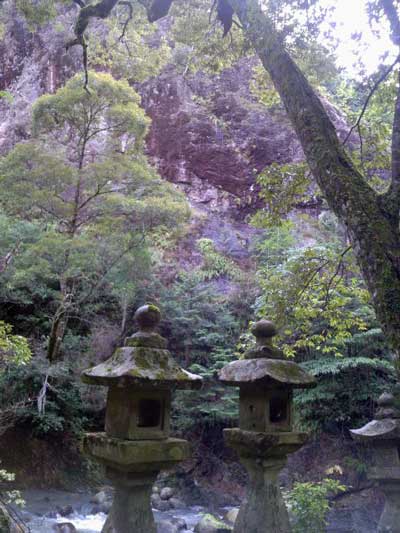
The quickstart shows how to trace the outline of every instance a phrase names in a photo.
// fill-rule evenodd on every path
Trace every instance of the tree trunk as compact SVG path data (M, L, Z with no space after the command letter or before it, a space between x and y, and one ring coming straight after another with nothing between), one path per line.
M385 200L385 195L378 195L368 184L362 175L357 170L338 139L335 128L328 116L319 98L286 50L273 24L261 9L258 0L228 0L237 14L247 36L251 41L265 68L268 72L283 102L289 117L301 143L309 166L331 209L346 226L360 267L370 293L376 313L388 340L398 355L400 352L400 241L398 211L394 217Z
M68 321L68 315L67 310L63 302L58 308L52 321L51 329L49 337L47 352L47 358L51 364L55 362L59 359L60 350L63 340Z

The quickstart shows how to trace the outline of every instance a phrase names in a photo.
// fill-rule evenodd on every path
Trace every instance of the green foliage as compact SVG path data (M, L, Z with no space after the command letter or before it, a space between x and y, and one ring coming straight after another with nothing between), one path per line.
M212 285L201 282L195 274L183 273L170 288L164 290L161 297L166 332L172 352L177 355L182 365L191 371L204 377L204 385L201 391L177 392L175 403L179 408L175 416L176 423L181 429L196 424L231 423L237 416L238 402L237 391L223 386L217 379L217 371L227 363L236 359L235 346L241 327L240 319L233 312L232 305L226 297L217 293Z
M0 320L0 358L2 366L7 363L12 363L16 365L23 365L28 363L31 357L31 351L27 339L19 335L12 334L12 326Z
M281 328L280 337L286 355L318 353L329 355L339 355L346 341L354 334L367 328L367 322L374 316L369 301L369 296L363 285L354 257L338 235L325 227L321 220L314 238L315 244L290 248L283 252L278 249L272 262L268 253L270 242L268 237L260 246L260 267L258 272L261 294L256 303L257 315L270 317ZM286 227L279 230L280 235L297 231ZM275 230L271 230L273 245L275 245Z
M84 406L82 402L78 382L70 367L58 365L49 368L39 360L32 359L32 363L22 366L8 366L0 376L0 412L13 406L13 418L12 425L29 427L34 435L39 437L62 436L72 435L79 437L83 430L86 420ZM46 384L44 397L42 396L44 384ZM41 397L40 407L38 401Z
M222 28L219 23L215 22L215 10L212 16L213 21L210 25L210 10L212 3L208 0L193 1L181 0L174 0L171 12L173 19L172 36L175 43L174 55L172 59L179 71L183 73L194 72L201 69L213 73L217 73L231 66L245 55L251 53L251 46L246 40L242 31L234 25L231 31L231 38L222 39Z
M331 508L330 497L346 490L346 487L336 480L327 478L320 482L313 482L295 483L287 498L291 511L295 518L293 529L293 533L324 533L326 530L327 520L327 516Z
M388 361L374 358L373 348L369 357L362 356L327 358L322 358L302 363L303 368L312 374L317 378L317 386L312 389L296 392L295 399L296 410L301 418L301 425L308 428L335 431L357 427L370 420L374 412L374 401L395 382L395 373L393 364Z
M20 242L17 256L5 274L9 290L17 290L22 298L52 299L53 315L49 337L48 352L50 359L56 337L62 339L71 316L81 317L89 305L104 300L105 286L111 300L119 304L124 314L135 292L127 299L123 292L129 287L133 292L151 265L146 241L154 231L165 231L176 227L188 217L189 210L182 195L162 179L148 164L143 152L143 140L150 122L139 105L140 97L125 81L118 81L107 74L90 72L90 95L84 90L82 76L78 74L54 94L40 97L33 107L33 124L36 138L18 145L0 161L0 175L1 207L7 215L9 239L19 226L25 233ZM29 223L36 228L35 237L28 236ZM7 242L5 251L12 244Z
M46 23L55 17L57 12L56 9L56 2L53 0L38 0L34 2L30 0L15 0L16 7L24 16L31 30L33 30Z
M18 490L3 490L0 492L2 503L8 504L12 503L19 506L24 506L25 502L20 491ZM4 469L0 469L0 484L6 484L15 481L15 474L8 471Z
M211 239L205 238L197 240L197 244L203 255L203 265L197 272L200 280L209 281L224 276L232 278L236 278L240 277L240 269L236 266L234 262L216 250L214 242Z
M0 91L0 100L4 100L8 102L8 103L12 103L14 98L12 94L10 92L6 91Z
M111 72L118 78L123 77L133 83L142 82L149 78L158 74L171 58L171 48L166 37L161 34L156 25L149 23L142 7L139 2L131 3L132 14L130 23L126 24L130 11L126 5L119 4L109 17L95 30L91 34L89 52L89 65L94 68L101 67Z
M351 152L352 159L369 182L373 188L379 192L383 192L387 187L386 173L391 170L391 133L393 121L394 106L397 92L397 75L393 72L386 80L382 82L372 96L361 120L359 128L354 128L351 138L347 140L347 145ZM371 90L372 80L368 78L359 80L345 80L338 86L334 96L341 109L347 114L349 124L356 124L366 100ZM374 77L378 78L386 67L382 66Z
M281 165L274 163L267 167L263 172L258 175L257 182L260 187L259 197L265 202L265 207L257 212L252 220L253 224L259 227L275 227L282 224L295 206L300 205L310 199L310 194L311 184L308 166L304 163Z

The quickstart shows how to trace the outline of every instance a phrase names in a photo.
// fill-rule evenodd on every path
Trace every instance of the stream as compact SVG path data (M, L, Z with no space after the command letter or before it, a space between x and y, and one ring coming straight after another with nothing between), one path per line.
M91 514L94 504L90 502L93 494L83 493L72 493L59 490L37 490L23 491L22 495L26 503L24 507L15 509L19 517L21 517L28 527L31 533L54 533L53 526L56 523L68 522L73 524L79 533L100 533L107 516L103 513ZM188 531L193 531L194 526L198 523L202 515L208 511L204 508L198 506L162 512L153 510L156 521L178 518L184 519L187 525ZM58 514L56 510L65 509L70 506L74 512L65 517Z

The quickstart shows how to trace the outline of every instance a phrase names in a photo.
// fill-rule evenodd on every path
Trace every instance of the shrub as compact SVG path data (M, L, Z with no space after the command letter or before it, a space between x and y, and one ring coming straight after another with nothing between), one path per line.
M295 519L293 527L293 533L325 533L327 522L327 516L331 508L330 497L341 492L345 491L346 487L342 485L336 480L327 478L320 482L313 482L295 483L292 490L287 496L287 500Z

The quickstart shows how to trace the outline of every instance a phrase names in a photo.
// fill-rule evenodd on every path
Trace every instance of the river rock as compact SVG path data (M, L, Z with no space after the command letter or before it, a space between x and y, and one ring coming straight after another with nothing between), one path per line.
M52 530L56 533L78 533L75 527L72 523L64 522L66 523L61 523L55 524L53 525Z
M94 503L100 505L104 504L106 501L110 499L110 496L103 490L94 495L91 499L91 503Z
M64 517L68 517L72 515L74 511L73 507L71 505L67 505L63 507L57 507L57 511L60 516Z
M170 520L164 520L160 521L157 525L157 529L158 533L178 533L182 531L187 531L187 527L186 522L182 519L178 518L174 518Z
M159 494L152 494L151 499L151 507L160 511L167 511L171 509L172 507L171 503L167 500L163 500L161 499Z
M163 500L167 500L171 499L174 495L174 491L172 488L168 487L165 487L161 490L160 495L161 499Z
M172 497L169 501L173 509L181 509L185 507L185 505L183 501L178 498Z
M230 509L226 514L224 518L224 520L231 524L234 524L237 518L239 511L239 509L237 508L232 508L234 509Z
M212 515L207 514L202 517L199 523L195 526L194 533L225 533L228 531L232 531L232 527L229 526Z

